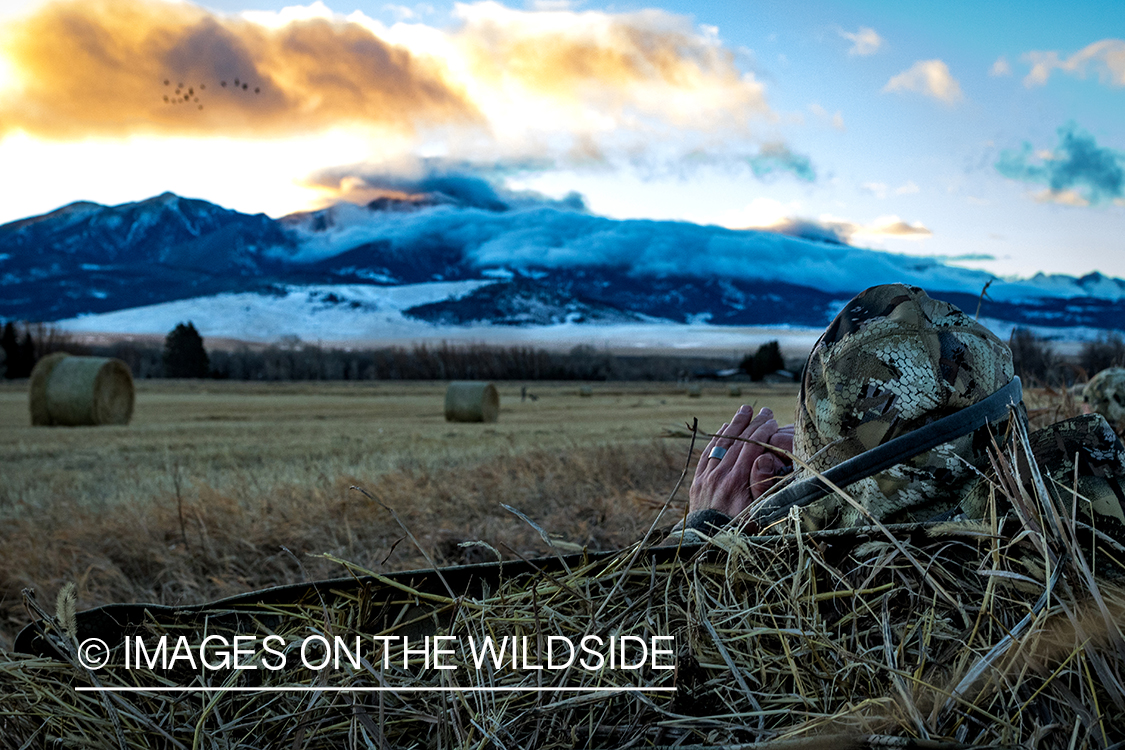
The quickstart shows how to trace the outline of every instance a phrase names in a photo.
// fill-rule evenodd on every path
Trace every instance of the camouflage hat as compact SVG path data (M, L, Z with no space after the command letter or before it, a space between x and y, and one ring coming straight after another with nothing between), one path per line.
M1100 414L1120 432L1125 425L1125 368L1113 367L1101 371L1090 380L1083 392L1083 401L1088 406L1090 411Z
M872 287L859 294L839 313L814 346L805 369L797 410L793 453L818 473L977 403L999 390L1013 379L1012 353L999 338L953 305L933 299L917 287L895 284ZM880 521L925 521L957 507L972 517L983 512L983 493L976 492L981 470L989 465L987 450L996 427L988 424L847 486L848 493ZM803 516L812 527L834 522L847 526L868 523L863 514L834 493L806 506ZM793 480L809 475L808 470L799 470Z

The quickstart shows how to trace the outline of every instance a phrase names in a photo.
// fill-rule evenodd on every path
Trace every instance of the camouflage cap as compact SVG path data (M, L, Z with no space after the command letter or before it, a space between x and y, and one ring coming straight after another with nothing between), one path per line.
M803 377L796 418L794 454L818 472L981 401L1013 380L1012 356L1008 347L991 332L951 304L932 299L920 288L899 284L870 287L846 304L814 346ZM975 489L982 469L988 466L987 450L993 439L990 424L848 486L847 492L880 521L923 521L958 507L971 516L983 513L983 499ZM852 526L868 522L862 513L834 494L806 506L803 516L813 527L833 522ZM808 470L797 470L794 481L809 475Z
M1101 371L1090 380L1083 391L1083 401L1088 406L1090 411L1100 414L1120 433L1125 427L1125 368L1113 367Z

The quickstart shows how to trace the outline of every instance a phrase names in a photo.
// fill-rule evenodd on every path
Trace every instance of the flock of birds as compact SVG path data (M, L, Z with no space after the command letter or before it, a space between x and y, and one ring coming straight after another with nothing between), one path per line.
M167 94L163 95L163 101L168 105L196 104L198 109L202 110L204 105L200 101L200 95L208 87L203 83L199 84L198 90L193 86L185 86L184 82L179 82L171 95ZM236 77L233 81L233 90L240 93L245 91L249 94L250 88L249 83L242 81ZM164 79L163 83L165 87L171 87L172 79ZM224 80L220 82L220 88L228 88L228 81ZM260 94L260 86L253 87L253 94Z

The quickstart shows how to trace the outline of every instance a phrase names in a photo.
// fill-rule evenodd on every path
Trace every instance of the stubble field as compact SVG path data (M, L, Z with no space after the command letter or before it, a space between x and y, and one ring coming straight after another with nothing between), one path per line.
M644 533L675 486L687 457L688 440L661 436L698 418L701 430L715 431L743 403L770 407L785 422L793 413L797 386L743 386L742 398L730 398L726 384L704 384L701 398L688 398L683 388L669 383L594 383L592 397L582 398L577 383L527 383L529 398L520 400L521 383L500 384L501 416L494 424L454 424L443 421L444 382L271 383L139 381L134 419L128 427L30 428L25 383L0 384L0 648L27 621L20 590L30 585L45 602L68 580L77 583L81 609L113 601L197 602L271 585L341 575L341 568L318 555L328 553L380 572L422 567L426 556L408 539L388 508L394 511L436 563L453 564L547 553L539 532L502 506L506 503L531 517L565 551L608 549L628 545ZM688 490L685 483L669 513L682 513ZM491 546L461 546L478 540ZM362 486L371 498L350 488Z

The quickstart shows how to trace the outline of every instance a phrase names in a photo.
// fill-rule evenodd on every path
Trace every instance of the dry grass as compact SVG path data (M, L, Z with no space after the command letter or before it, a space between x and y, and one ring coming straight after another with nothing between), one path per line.
M913 746L936 750L968 747L1105 748L1125 740L1125 653L1117 620L1125 610L1125 590L1089 575L1090 550L1080 551L1074 520L1046 493L1022 491L1012 462L1002 462L997 490L1019 503L1015 514L977 524L875 528L750 538L724 533L702 551L630 550L601 562L546 563L546 572L487 581L484 588L463 587L447 594L434 576L410 581L379 578L264 604L246 603L179 615L158 614L134 631L150 639L165 633L199 639L202 633L275 634L292 644L311 634L363 639L380 634L449 634L458 639L513 636L535 643L549 636L675 636L675 671L475 669L465 655L455 673L402 665L401 645L392 650L390 669L381 666L379 648L363 648L366 660L358 668L183 672L112 668L92 674L75 665L73 625L66 614L46 620L67 660L0 658L0 726L13 738L62 738L85 747L126 748L183 747L515 747L727 746L801 748ZM305 687L310 693L216 693L198 697L150 689L190 684L215 687ZM479 693L332 692L315 688L438 687L486 687ZM563 692L590 687L676 687L676 692ZM99 684L142 689L138 692L104 695L74 692L73 687ZM548 688L545 692L495 692L496 688ZM233 610L250 616L234 622Z
M714 429L738 407L718 383L691 402L673 384L594 386L594 398L579 398L577 384L531 384L536 400L520 401L518 384L501 386L501 421L490 425L446 423L442 416L444 384L242 384L139 381L136 416L131 427L47 428L26 427L26 391L11 387L0 391L0 608L0 649L28 619L18 592L30 585L49 598L67 581L77 581L80 607L119 602L193 603L270 585L326 577L336 568L308 554L330 553L377 570L402 570L422 565L422 555L408 544L395 544L403 535L384 509L347 488L359 484L404 517L434 557L451 564L480 558L481 548L458 548L458 542L478 539L530 555L547 550L537 533L499 504L515 506L578 549L620 548L637 540L680 474L686 443L656 440L662 429L698 416L701 425ZM744 398L791 412L794 389L762 388Z

